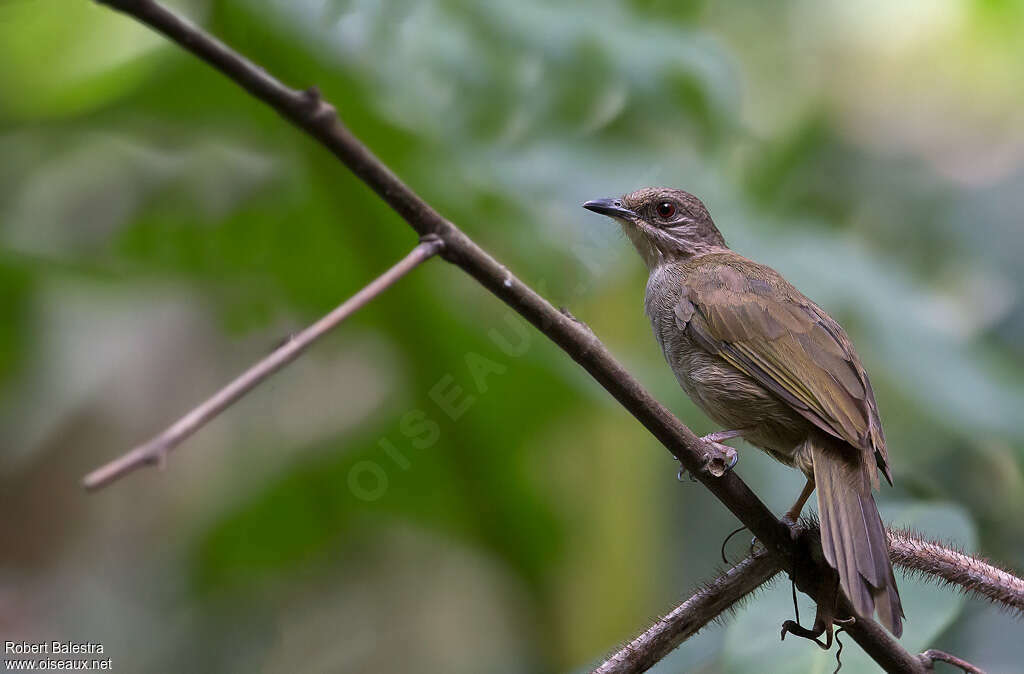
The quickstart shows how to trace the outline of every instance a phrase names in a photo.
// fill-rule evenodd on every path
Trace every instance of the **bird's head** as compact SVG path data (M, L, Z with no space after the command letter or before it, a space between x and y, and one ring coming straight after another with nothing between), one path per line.
M583 204L584 208L610 217L618 221L651 270L665 262L689 257L725 248L726 244L704 204L696 197L682 190L667 188L644 188L618 198L592 200Z

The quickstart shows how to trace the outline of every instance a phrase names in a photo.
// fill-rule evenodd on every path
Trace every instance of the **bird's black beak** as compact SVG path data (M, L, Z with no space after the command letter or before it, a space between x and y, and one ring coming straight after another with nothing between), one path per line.
M621 199L598 199L585 202L583 208L606 216L629 219L636 218L636 213L625 207Z

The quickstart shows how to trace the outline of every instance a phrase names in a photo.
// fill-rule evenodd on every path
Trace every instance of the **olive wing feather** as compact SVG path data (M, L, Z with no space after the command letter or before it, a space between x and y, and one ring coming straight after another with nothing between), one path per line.
M747 269L717 261L699 263L685 275L683 295L676 313L694 340L705 349L721 357L774 393L819 428L861 450L876 464L891 483L885 445L873 392L866 374L846 334L833 319L771 269L740 258Z

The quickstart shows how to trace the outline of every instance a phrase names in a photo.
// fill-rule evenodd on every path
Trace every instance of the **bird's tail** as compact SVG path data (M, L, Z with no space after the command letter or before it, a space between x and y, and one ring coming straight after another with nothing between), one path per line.
M813 446L813 469L817 493L823 553L830 565L837 570L842 588L857 612L870 618L877 610L879 621L897 637L901 636L903 612L891 565L887 537L871 492L871 482L867 467L860 461L848 461L832 447Z

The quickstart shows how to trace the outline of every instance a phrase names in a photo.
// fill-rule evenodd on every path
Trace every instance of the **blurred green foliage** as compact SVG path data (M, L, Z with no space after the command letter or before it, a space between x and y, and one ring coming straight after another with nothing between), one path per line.
M10 0L0 6L0 367L1 476L12 489L7 534L29 544L6 567L28 608L12 630L29 638L100 638L130 671L278 671L300 657L314 671L561 671L585 668L716 569L718 546L734 522L702 489L678 484L666 452L551 344L507 321L507 310L455 270L434 261L386 293L307 358L311 364L239 406L173 459L167 475L144 474L89 499L74 492L78 472L159 427L297 326L316 318L412 247L412 231L316 144L200 62L128 20L93 3ZM632 2L281 0L181 0L175 6L293 87L318 86L349 127L416 190L529 283L588 323L643 381L698 431L713 430L679 390L657 351L640 307L645 272L626 240L577 204L654 183L684 187L703 197L733 247L777 268L846 325L872 375L889 439L897 487L880 495L883 518L908 519L932 537L951 538L1012 566L1024 558L1024 394L1024 136L1020 2L811 3ZM945 648L999 672L1024 658L1011 617L934 586L902 580L912 646ZM828 668L831 659L802 643L764 643L790 614L781 583L725 628L712 628L663 663L664 671L762 671L766 661ZM777 510L788 506L802 479L747 448L738 471ZM469 408L453 420L436 398L454 385ZM485 380L473 375L472 362L494 363ZM58 538L45 524L61 517L69 534ZM492 331L525 349L510 356ZM51 503L30 496L55 490L67 495Z

